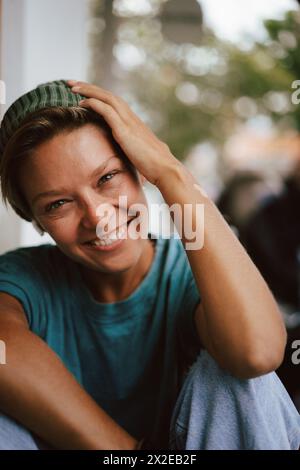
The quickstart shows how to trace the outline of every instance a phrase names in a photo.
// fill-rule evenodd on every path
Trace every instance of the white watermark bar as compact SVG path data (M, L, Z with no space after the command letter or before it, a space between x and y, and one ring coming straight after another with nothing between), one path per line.
M2 340L0 340L0 365L5 365L6 363L6 345L4 341Z
M6 86L4 81L2 80L0 80L0 103L1 105L5 105L6 103Z

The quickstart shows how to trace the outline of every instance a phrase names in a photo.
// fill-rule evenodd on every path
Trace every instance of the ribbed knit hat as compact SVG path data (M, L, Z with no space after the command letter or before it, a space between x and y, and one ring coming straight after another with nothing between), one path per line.
M82 95L72 93L71 88L67 85L66 80L58 80L54 81L48 82L39 85L34 89L26 93L17 99L8 109L5 114L1 123L0 134L0 159L9 140L25 118L31 113L39 109L55 106L66 106L64 107L78 106L79 101L84 98Z

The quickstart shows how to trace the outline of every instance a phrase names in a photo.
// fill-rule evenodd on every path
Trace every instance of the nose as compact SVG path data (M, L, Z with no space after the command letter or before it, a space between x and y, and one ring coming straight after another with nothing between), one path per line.
M81 223L84 228L88 230L96 232L97 226L101 228L106 225L111 218L113 213L115 212L114 206L106 201L95 198L90 197L85 199L83 206L82 212Z
M99 215L98 208L100 204L101 206L101 202L98 198L91 196L87 196L87 194L85 198L82 202L82 210L81 223L84 228L91 230L96 229L98 223L101 218Z
M97 214L97 209L98 205L93 201L90 200L85 202L82 209L81 224L85 229L91 230L96 229L97 224L99 221L99 217Z

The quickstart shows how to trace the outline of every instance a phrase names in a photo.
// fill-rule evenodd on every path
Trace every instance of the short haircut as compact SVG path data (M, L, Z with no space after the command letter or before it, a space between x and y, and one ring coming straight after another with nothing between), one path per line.
M116 150L117 155L124 160L126 165L136 177L136 170L134 166L130 161L114 138L111 129L102 117L94 111L78 106L63 107L63 105L43 108L33 112L27 116L12 136L7 144L2 156L0 164L0 179L3 203L7 206L8 202L18 215L27 221L31 221L34 219L28 202L22 192L19 182L19 175L22 165L27 157L41 144L62 133L74 130L89 124L93 124L104 132Z

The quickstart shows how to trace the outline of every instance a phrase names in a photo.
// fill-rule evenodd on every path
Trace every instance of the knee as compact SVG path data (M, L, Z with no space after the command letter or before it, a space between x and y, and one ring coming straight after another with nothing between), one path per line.
M173 435L184 438L184 445L192 449L195 444L201 449L221 448L226 449L286 449L299 447L300 418L285 389L277 376L274 372L254 379L239 379L222 369L206 351L202 351L190 369L180 393L174 412L172 422ZM297 428L298 434L294 435Z

